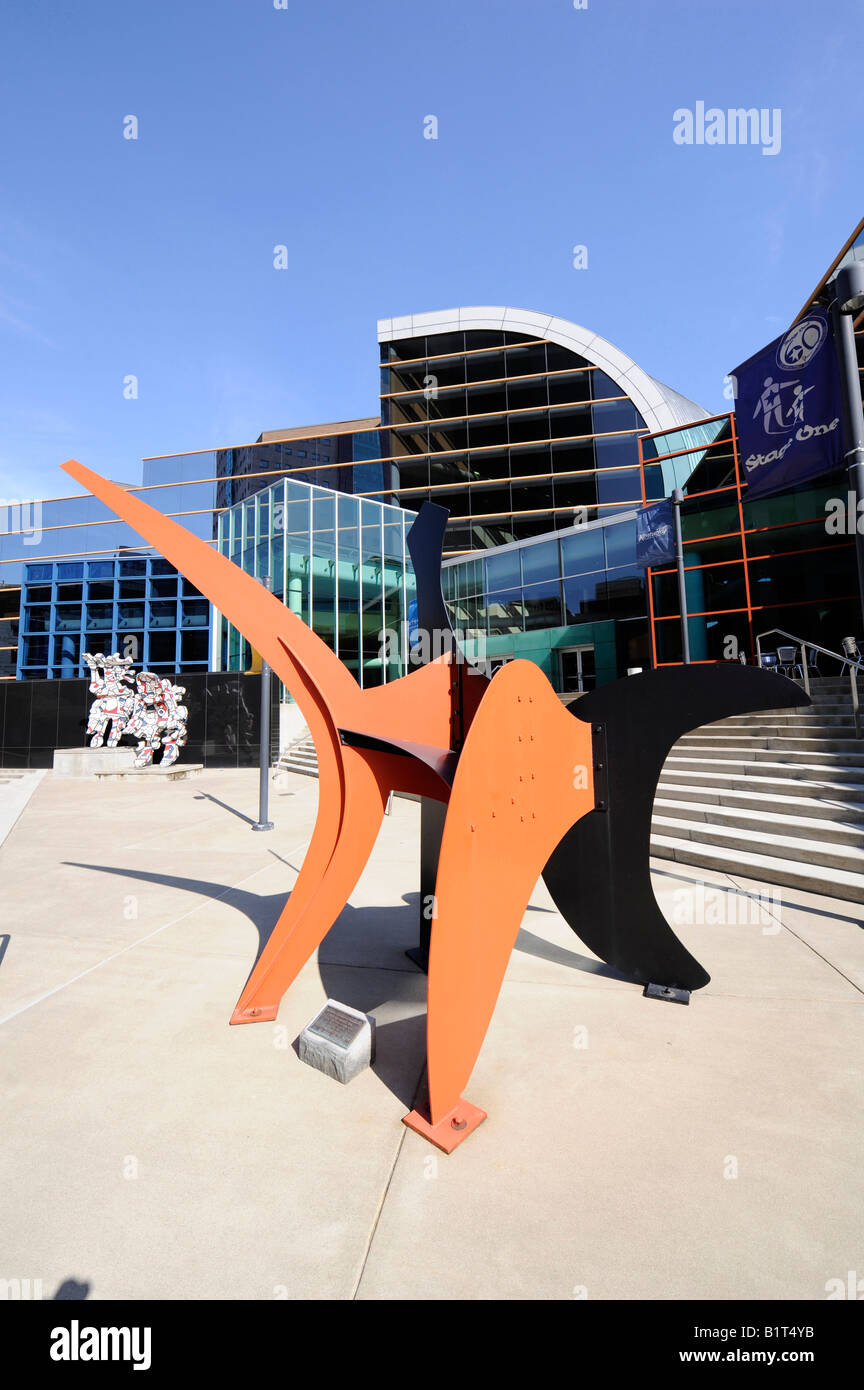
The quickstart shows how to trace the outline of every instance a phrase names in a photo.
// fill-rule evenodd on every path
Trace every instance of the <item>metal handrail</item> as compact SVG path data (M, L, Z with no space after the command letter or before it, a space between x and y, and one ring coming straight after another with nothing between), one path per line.
M860 657L856 660L845 655L825 648L814 642L801 638L781 629L775 628L759 634L756 639L757 660L761 669L762 663L761 638L771 635L778 635L788 638L801 652L801 668L805 693L810 696L810 685L807 655L808 650L820 653L838 661L849 669L855 731L856 738L861 738L861 726L857 685L858 674L864 665Z

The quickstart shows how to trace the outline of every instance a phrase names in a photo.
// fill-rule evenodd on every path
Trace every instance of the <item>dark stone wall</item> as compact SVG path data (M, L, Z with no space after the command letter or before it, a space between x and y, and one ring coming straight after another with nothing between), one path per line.
M86 678L57 680L0 682L0 766L9 768L52 767L55 747L84 747L87 718L92 699ZM189 711L188 742L179 755L181 763L203 763L207 768L257 766L259 758L261 675L210 672L180 674L175 680L186 687L185 701ZM271 680L271 764L278 756L278 680ZM124 738L123 745L134 746L134 740Z

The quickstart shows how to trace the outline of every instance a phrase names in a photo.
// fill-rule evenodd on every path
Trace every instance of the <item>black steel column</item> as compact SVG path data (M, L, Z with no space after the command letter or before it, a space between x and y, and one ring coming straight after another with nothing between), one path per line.
M446 804L424 797L421 802L420 877L419 943L417 947L408 949L405 954L427 974L433 917L435 910L435 891L439 857L447 808Z

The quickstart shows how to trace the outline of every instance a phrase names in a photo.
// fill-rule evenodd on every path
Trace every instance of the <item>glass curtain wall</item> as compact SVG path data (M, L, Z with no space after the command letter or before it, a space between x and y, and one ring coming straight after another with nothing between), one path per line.
M381 345L381 420L391 467L391 481L402 504L417 507L426 497L450 509L446 543L448 552L474 551L493 547L626 511L641 502L641 485L637 438L646 425L630 400L607 374L564 347L516 333L478 330L413 337Z
M614 619L619 621L646 618L645 572L635 562L636 532L633 514L618 522L581 527L497 550L488 556L448 560L442 570L444 596L457 627L477 630L491 637Z
M415 516L396 507L285 479L219 514L218 549L256 577L270 576L273 592L324 641L364 688L380 684L406 673L407 611L417 589L404 538ZM219 652L224 669L245 670L254 667L256 657L244 637L219 614L214 615L214 653Z

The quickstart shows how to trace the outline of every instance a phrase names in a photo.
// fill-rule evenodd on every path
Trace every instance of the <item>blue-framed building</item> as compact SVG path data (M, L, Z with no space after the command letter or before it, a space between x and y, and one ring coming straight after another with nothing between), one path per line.
M137 664L160 674L208 670L210 653L210 603L162 557L144 553L134 556L126 553L108 558L25 562L23 566L17 670L18 679L68 678L82 674L82 653L121 652Z

